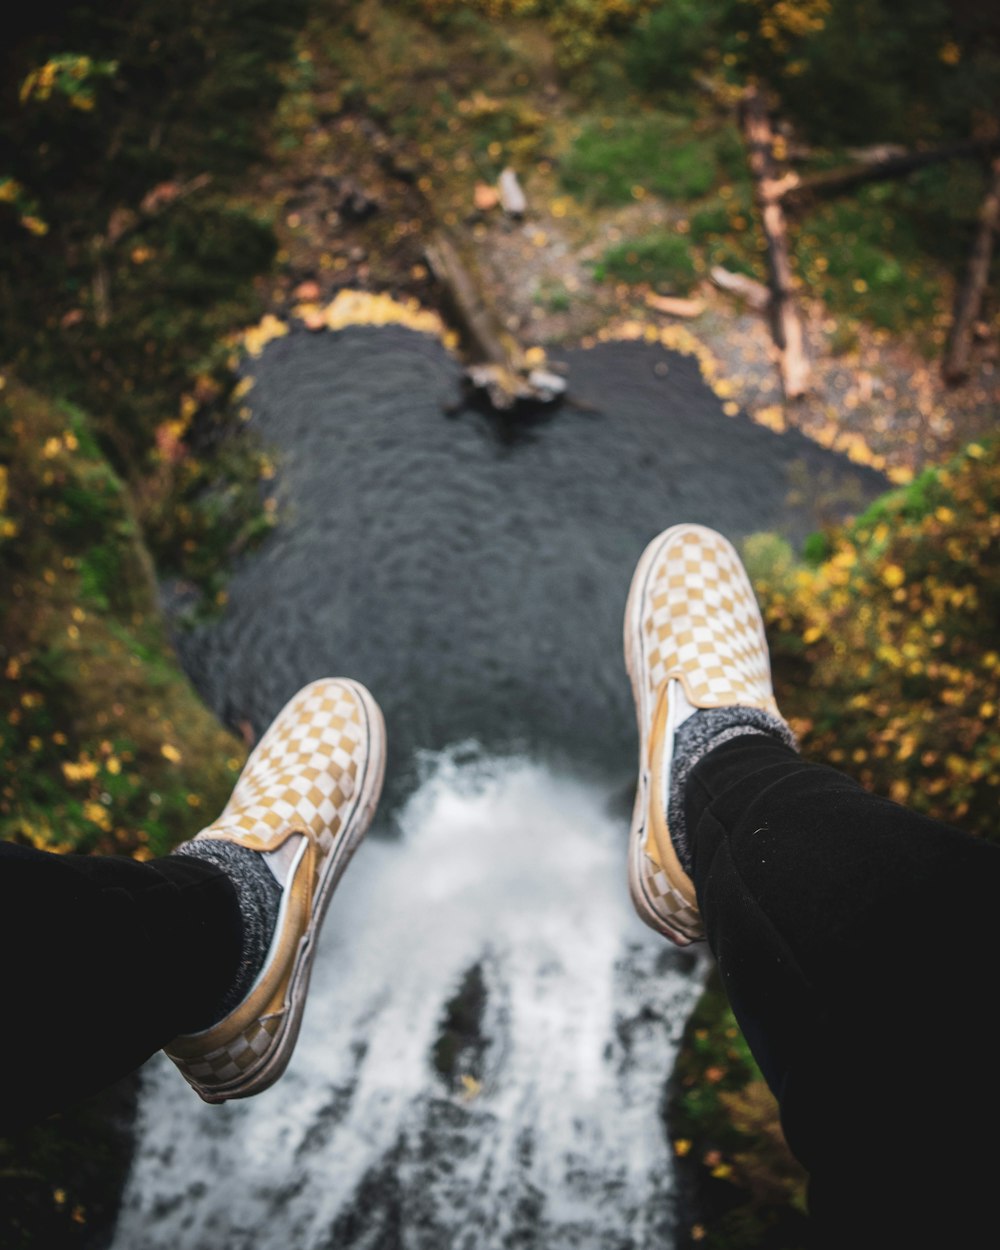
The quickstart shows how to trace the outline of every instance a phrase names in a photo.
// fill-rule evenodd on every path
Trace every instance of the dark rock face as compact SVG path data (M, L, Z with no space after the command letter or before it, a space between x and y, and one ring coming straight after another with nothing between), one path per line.
M237 571L223 620L180 639L183 661L206 698L229 724L248 719L259 733L297 687L323 674L350 675L368 684L386 711L397 792L403 792L413 751L476 737L492 753L521 748L626 782L634 763L633 710L621 652L621 621L630 575L645 543L666 525L688 520L710 524L734 539L770 528L800 539L817 525L816 494L856 508L884 488L884 479L792 433L778 436L741 417L727 418L690 359L639 343L608 344L566 356L570 399L547 419L504 428L460 401L459 366L437 342L408 330L356 328L335 335L298 333L270 344L255 371L254 425L281 458L276 490L285 520L265 547Z

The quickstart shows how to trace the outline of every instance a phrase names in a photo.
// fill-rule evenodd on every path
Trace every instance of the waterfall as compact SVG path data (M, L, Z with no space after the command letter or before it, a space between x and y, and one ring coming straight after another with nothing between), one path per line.
M116 1250L204 1250L432 1247L661 1248L672 1243L672 1154L663 1115L664 1093L681 1031L700 986L703 963L648 933L632 914L625 885L625 824L605 789L524 758L497 760L468 745L421 759L422 782L396 817L399 837L369 836L342 882L325 925L300 1040L289 1070L275 1087L251 1100L212 1107L199 1103L169 1062L158 1055L144 1070L135 1158L113 1244Z

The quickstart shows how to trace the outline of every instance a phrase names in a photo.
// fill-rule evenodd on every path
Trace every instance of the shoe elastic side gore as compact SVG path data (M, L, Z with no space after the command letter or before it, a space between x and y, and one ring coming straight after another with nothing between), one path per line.
M271 945L263 967L246 998L208 1030L175 1038L164 1050L204 1101L219 1102L260 1093L280 1077L290 1060L300 1028L319 929L335 887L370 824L381 790L385 764L385 732L381 712L371 694L360 684L346 679L321 679L302 689L281 711L251 755L220 820L197 836L221 838L260 852L276 850L293 838L299 845L289 869Z

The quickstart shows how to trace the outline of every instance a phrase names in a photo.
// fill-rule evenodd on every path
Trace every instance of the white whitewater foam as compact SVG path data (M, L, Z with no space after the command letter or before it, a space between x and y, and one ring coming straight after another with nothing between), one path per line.
M702 963L679 958L633 916L625 883L625 829L601 790L527 761L476 761L466 749L434 758L426 780L400 815L401 840L368 839L340 885L325 926L300 1039L288 1073L274 1088L251 1100L214 1107L202 1105L161 1055L144 1069L136 1153L113 1243L115 1250L269 1247L284 1250L350 1247L573 1246L588 1250L669 1245L672 1158L662 1117L663 1093L683 1023L700 989ZM488 1037L481 1090L469 1097L446 1087L430 1058L444 1010L468 969L481 963L487 999L482 1030Z

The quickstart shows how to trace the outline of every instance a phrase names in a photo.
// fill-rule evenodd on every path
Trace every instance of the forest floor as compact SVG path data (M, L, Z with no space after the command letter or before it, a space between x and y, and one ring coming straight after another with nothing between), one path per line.
M280 248L263 298L280 317L321 306L343 288L380 291L441 308L442 292L427 269L423 245L440 224L468 242L480 285L503 325L528 349L578 345L617 335L653 338L701 357L708 378L729 412L741 410L772 430L794 428L902 482L991 428L1000 387L997 327L982 324L972 377L959 388L944 385L937 360L954 291L954 276L941 261L886 225L891 214L911 208L913 188L884 187L848 206L818 211L797 232L797 280L812 374L807 396L784 403L767 318L712 284L707 270L718 263L764 280L766 274L733 106L700 92L661 108L639 103L620 81L582 96L558 74L553 47L536 25L489 27L472 21L440 33L373 0L347 26L312 22L301 38L268 162L253 197L272 217ZM520 218L504 212L494 188L502 167L517 172L528 209ZM659 293L690 299L701 311L694 317L668 317L649 304Z

